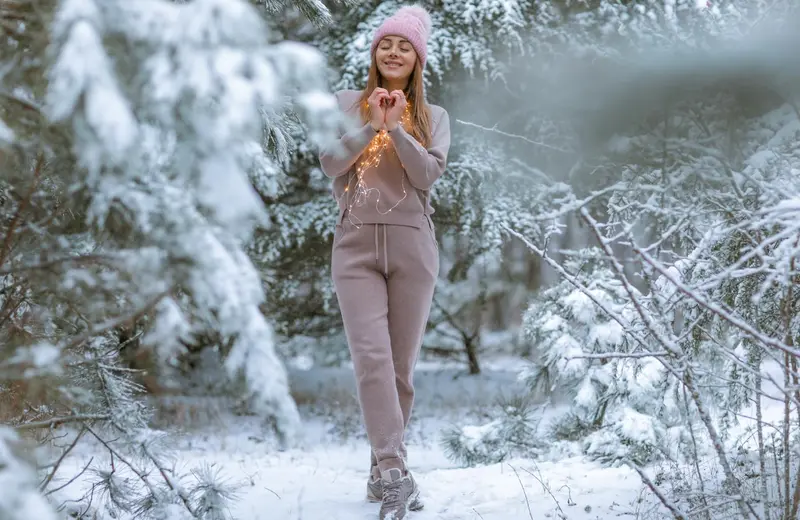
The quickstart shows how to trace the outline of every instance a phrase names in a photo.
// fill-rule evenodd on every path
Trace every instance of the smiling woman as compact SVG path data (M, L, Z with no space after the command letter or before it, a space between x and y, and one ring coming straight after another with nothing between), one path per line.
M339 108L360 122L355 129L341 136L338 147L320 151L322 171L332 179L339 210L332 255L332 274L356 376L359 399L371 448L371 465L366 498L381 503L380 518L402 520L409 510L422 509L418 487L407 466L407 452L404 440L414 398L413 373L429 313L439 267L438 247L432 223L429 190L444 171L450 144L449 117L444 109L426 102L423 79L431 22L428 13L419 6L405 6L383 22L374 35L366 89L336 92Z
M390 91L404 89L408 79L413 71L417 63L417 55L411 43L405 38L398 36L386 36L380 40L376 52L376 63L381 75Z

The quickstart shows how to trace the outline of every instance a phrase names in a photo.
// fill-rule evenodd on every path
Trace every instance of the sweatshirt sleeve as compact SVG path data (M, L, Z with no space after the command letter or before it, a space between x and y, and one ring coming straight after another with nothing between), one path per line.
M402 163L411 184L416 188L422 190L429 190L433 184L444 172L450 145L450 129L449 116L445 110L442 115L432 134L430 145L427 150L411 135L400 125L388 133L392 138L397 155Z
M334 178L339 177L347 173L367 146L377 133L368 122L359 128L354 129L346 133L339 138L338 143L334 143L330 146L320 151L319 158L322 170L325 175L330 178Z

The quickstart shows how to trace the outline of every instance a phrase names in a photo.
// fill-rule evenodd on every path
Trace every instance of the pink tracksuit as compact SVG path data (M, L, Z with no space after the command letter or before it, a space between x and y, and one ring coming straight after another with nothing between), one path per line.
M339 142L344 150L323 150L320 155L322 171L333 180L333 191L339 205L332 255L332 274L355 372L359 399L375 463L382 472L391 468L405 469L406 453L404 435L411 413L414 398L413 373L428 318L439 267L438 247L430 215L434 212L429 203L429 189L444 171L450 143L449 119L446 110L430 104L432 138L427 150L399 125L390 133L391 143L383 153L379 165L364 172L360 191L356 174L356 163L376 133L368 123L342 136ZM339 107L358 121L359 90L336 92ZM354 198L359 191L363 195L358 202Z

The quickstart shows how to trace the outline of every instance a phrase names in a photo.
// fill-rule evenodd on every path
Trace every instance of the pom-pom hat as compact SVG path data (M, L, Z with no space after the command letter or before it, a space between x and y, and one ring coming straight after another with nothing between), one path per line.
M393 15L386 19L376 31L374 35L371 50L373 54L379 42L387 36L399 36L405 38L413 46L420 61L421 66L424 70L427 56L427 43L431 28L431 19L429 13L420 5L403 6Z

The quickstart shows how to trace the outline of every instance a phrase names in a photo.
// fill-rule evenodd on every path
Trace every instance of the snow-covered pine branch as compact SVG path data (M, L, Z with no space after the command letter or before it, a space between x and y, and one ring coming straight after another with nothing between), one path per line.
M280 136L283 119L263 117L290 108L307 125L311 145L324 145L340 122L334 101L327 92L322 56L305 45L274 42L258 9L246 1L197 0L189 3L152 0L137 2L64 0L3 5L0 15L8 34L2 44L2 113L8 115L0 129L3 144L2 197L3 246L0 255L0 311L4 322L0 366L9 422L30 433L38 428L76 426L81 436L102 443L111 459L97 461L87 472L95 472L106 500L87 497L68 506L80 514L165 514L169 509L194 518L223 518L223 501L231 495L211 470L185 474L175 469L149 426L151 414L141 395L154 376L169 381L191 341L211 333L219 338L217 371L223 371L231 382L242 380L249 405L273 425L282 441L291 443L300 419L287 387L286 373L274 347L272 327L263 314L264 294L260 276L244 249L258 227L268 223L263 201L250 184L254 169L265 175L280 168L261 151L264 132ZM4 429L0 449L3 459L5 488L21 492L0 497L0 510L46 519L46 514L18 508L24 503L46 505L30 482L10 434ZM41 490L55 503L62 498L59 491L70 478L55 471ZM155 363L149 375L129 368L130 360L149 351ZM35 397L34 412L14 409L31 388L47 389ZM318 3L304 2L299 8L325 14Z
M536 353L525 376L540 384L532 395L548 394L567 412L552 431L568 445L605 462L639 464L664 456L687 473L665 472L661 477L674 484L672 492L660 486L660 498L682 510L749 519L751 506L789 519L798 506L793 477L797 398L798 283L796 214L798 118L792 95L798 85L783 85L782 96L747 82L758 63L776 55L754 32L765 19L796 20L797 5L790 2L739 2L734 0L697 7L693 2L602 2L589 8L577 7L548 31L570 36L532 61L552 77L521 69L522 84L545 85L529 89L519 120L528 119L526 126L510 117L488 124L479 121L471 127L484 130L485 138L506 142L499 149L510 158L524 156L528 167L514 165L511 177L521 170L546 193L562 192L555 201L524 190L516 205L536 201L501 224L564 278L532 299L526 324ZM497 418L483 427L462 431L462 445L489 461L509 447L496 436L503 423ZM784 401L785 409L772 439L761 402ZM751 440L729 438L743 417L758 417ZM534 142L576 151L577 160L558 162ZM737 497L724 504L713 504L716 491ZM653 49L660 46L683 50L672 56ZM468 432L492 432L477 444ZM744 477L748 471L761 472L752 483ZM598 66L581 71L587 57ZM526 143L527 153L514 148L514 142ZM611 326L619 335L598 335ZM692 52L696 61L680 61ZM490 167L477 175L495 175Z

